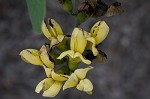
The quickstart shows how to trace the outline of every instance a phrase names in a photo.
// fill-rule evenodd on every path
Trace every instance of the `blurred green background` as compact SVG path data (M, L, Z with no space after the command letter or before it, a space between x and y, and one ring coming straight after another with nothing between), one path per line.
M91 65L96 67L88 73L88 78L92 81L94 86L94 90L92 95L88 95L73 88L60 92L54 99L118 99L150 99L150 41L150 12L150 1L148 0L117 0L121 2L125 12L121 15L108 18L103 17L96 19L90 19L84 23L80 26L86 30L89 31L91 27L96 21L101 20L105 20L110 28L110 32L106 40L105 40L100 48L107 54L108 58L107 63L103 65L98 64L95 62ZM33 31L27 10L26 0L0 0L0 64L0 99L45 99L41 95L34 92L35 88L39 81L45 78L45 74L42 68L28 64L22 61L19 55L20 51L27 48L33 48L38 49L46 42L50 42L42 34L38 34ZM70 34L73 29L75 25L75 18L64 11L61 8L55 0L47 0L47 7L46 18L50 17L55 19L61 26L65 34ZM106 0L106 2L112 2L115 0Z

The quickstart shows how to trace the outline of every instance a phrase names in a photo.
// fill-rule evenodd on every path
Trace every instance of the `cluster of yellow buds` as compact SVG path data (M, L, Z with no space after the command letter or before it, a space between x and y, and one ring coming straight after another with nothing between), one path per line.
M50 43L47 43L42 46L40 50L32 49L26 49L20 52L21 58L26 62L30 63L34 65L42 66L45 71L46 75L46 78L40 82L37 86L35 90L38 94L42 89L43 93L43 97L54 97L58 94L62 87L63 91L64 90L68 88L75 87L79 90L82 91L86 92L88 94L92 94L93 89L93 85L90 80L86 78L86 75L89 70L93 69L93 67L89 66L85 68L80 68L78 67L81 62L85 63L85 64L89 65L91 64L93 59L98 59L102 64L103 62L106 57L105 53L100 50L97 49L97 47L106 37L109 31L109 27L107 25L104 21L99 21L91 28L90 32L86 32L86 31L80 28L75 28L72 33L71 37L64 34L60 26L55 20L49 18L48 23L50 29L49 30L45 22L43 21L41 26L43 33L50 41ZM64 66L59 65L64 63ZM58 49L58 51L55 50ZM67 56L69 57L64 57Z

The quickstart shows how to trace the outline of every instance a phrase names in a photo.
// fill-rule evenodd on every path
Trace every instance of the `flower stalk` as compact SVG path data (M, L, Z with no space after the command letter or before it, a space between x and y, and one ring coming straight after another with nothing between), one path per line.
M75 72L73 71L77 69L80 62L78 62L74 60L70 57L69 56L68 65L68 66L72 73L73 72Z

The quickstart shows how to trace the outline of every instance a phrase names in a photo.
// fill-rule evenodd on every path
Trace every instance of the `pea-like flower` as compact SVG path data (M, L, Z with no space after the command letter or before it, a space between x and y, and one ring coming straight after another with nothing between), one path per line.
M82 69L77 69L74 71L75 72L71 74L68 79L65 83L63 87L63 91L64 90L68 88L75 87L75 85L78 90L83 91L89 94L92 94L93 86L91 82L91 81L86 78L86 75L89 70L93 69L93 67L89 66L89 67Z
M59 24L53 19L49 19L48 21L50 29L48 29L44 21L42 23L42 31L45 36L51 41L50 46L50 48L55 45L63 41L64 37L65 37L61 28Z
M54 62L53 64L52 60L49 59L51 59L49 55L48 56L48 51L46 45L43 45L40 50L32 49L26 49L20 52L21 58L26 62L30 63L34 65L45 66L51 68L51 69L54 68Z
M37 86L35 90L35 92L39 93L42 89L43 91L43 92L42 96L47 97L55 97L59 92L62 87L64 80L65 82L68 78L68 76L61 74L59 74L55 73L53 69L48 68L44 67L47 77L48 78L46 78L40 82Z
M87 48L92 50L92 51L95 57L96 56L97 56L99 52L98 51L96 47L95 46L99 44L107 37L109 30L109 28L107 24L103 21L99 21L95 24L93 24L95 25L91 28L89 37L87 37L87 39L90 43L87 44Z
M87 42L86 38L87 32L79 28L75 28L73 31L71 36L70 47L71 50L66 51L62 53L61 54L57 59L61 59L66 56L70 56L69 57L70 60L68 61L72 60L74 62L78 63L82 61L83 62L87 64L91 64L91 61L88 60L83 57L82 54L84 52Z

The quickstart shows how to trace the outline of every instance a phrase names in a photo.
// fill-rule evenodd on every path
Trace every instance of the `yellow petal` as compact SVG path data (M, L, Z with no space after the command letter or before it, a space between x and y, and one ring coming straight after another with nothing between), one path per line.
M43 80L37 85L37 86L35 90L35 92L39 93L42 89L45 90L47 90L49 87L50 89L50 87L54 82L55 81L51 78L47 78Z
M48 68L44 66L44 69L47 77L50 78L52 73L52 69Z
M57 36L57 34L55 30L51 25L50 27L50 34L53 35L51 36L56 38Z
M50 68L53 69L54 68L54 64L55 63L51 62L50 58L51 59L48 54L47 49L45 45L44 44L40 50L41 52L40 57L42 61L44 64L45 65Z
M62 52L58 58L56 59L61 59L66 56L68 55L72 57L73 59L74 55L74 51L72 50L67 50L69 51Z
M88 94L92 94L93 86L93 85L90 80L86 79L83 80L84 86L83 92L84 91L88 93Z
M77 49L77 44L79 44L75 41L77 41L77 34L79 31L78 27L77 29L76 27L73 31L71 36L70 47L71 50L76 51Z
M82 30L78 33L77 40L78 45L77 48L77 52L80 52L82 54L85 49L86 45L87 45L87 41L84 35L84 32L86 31Z
M75 87L79 90L82 91L84 90L84 84L83 80L80 80L79 84Z
M49 19L50 24L53 29L54 27L54 29L58 36L59 35L63 35L63 32L59 24L53 19Z
M88 67L83 69L78 69L74 71L76 72L74 72L77 76L79 79L84 79L85 78L88 71L94 68L91 66Z
M54 83L55 81L51 78L47 78L44 83L43 90L44 91L48 90Z
M53 84L48 90L44 91L43 96L46 97L55 97L59 92L62 86L62 83L64 82L55 81Z
M58 41L61 42L63 41L64 37L64 35L58 35L57 38Z
M66 81L68 78L64 75L60 74L56 74L53 70L52 73L52 78L57 81Z
M92 37L95 37L96 41L96 45L102 42L106 37L108 35L109 29L108 25L103 21L98 21L91 29L90 34L91 32Z
M75 59L75 58L79 58L81 61L87 64L91 64L91 61L86 59L78 52L74 53L74 51L73 50L69 50L67 51L66 51L60 54L60 56L56 59L61 59L66 56L70 56L71 58ZM77 63L78 61L78 59L77 59Z
M96 44L95 38L91 37L90 37L86 39L92 43L92 51L94 56L97 56L99 52L98 51L96 47L95 48Z
M46 79L42 80L36 87L35 92L39 93L43 88L44 83Z
M43 63L40 58L40 51L33 49L27 49L20 52L21 57L24 61L35 65L39 65L42 66L43 64Z
M81 59L81 61L85 63L86 64L91 64L91 61L86 59L78 52L76 52L73 58L77 58L77 57Z
M69 78L65 83L63 87L63 91L64 90L68 88L74 87L78 84L78 80L79 81L77 77L73 72L69 77Z
M55 38L53 36L50 44L50 48L53 47L53 46L58 44L60 42Z
M86 92L88 94L92 94L93 86L93 85L90 80L86 79L82 80L81 79L79 83L76 87L78 90Z
M85 39L84 33L85 31L79 28L75 28L72 33L70 45L72 51L73 49L76 53L76 51L82 53L83 53L83 52L85 49L87 42L86 37Z
M43 19L42 24L42 31L45 36L50 40L51 40L51 36L52 37Z
M90 32L90 37L94 37L94 39L97 35L99 28L98 27L98 23L99 25L101 21L99 21L95 24L94 25L91 29Z

